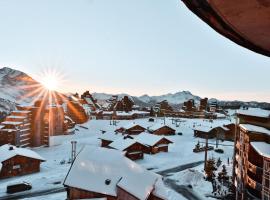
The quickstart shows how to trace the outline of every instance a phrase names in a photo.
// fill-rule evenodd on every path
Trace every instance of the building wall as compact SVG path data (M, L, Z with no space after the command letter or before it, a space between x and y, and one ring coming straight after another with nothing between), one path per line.
M12 158L3 162L2 165L2 169L0 173L0 178L7 178L11 177L24 175L33 173L41 171L40 170L40 160L38 160L26 157L20 156L16 156Z
M117 200L139 200L139 199L135 197L119 187L117 187L117 193L118 197Z
M71 187L67 187L67 199L70 200L84 199L99 198L104 198L104 197L108 199L106 200L117 200L117 198L115 197L110 196L103 194L93 192L75 188Z
M168 127L163 127L153 132L153 134L158 135L175 135L175 130L172 129Z
M138 125L135 126L131 128L126 130L125 133L131 135L137 135L145 131L146 129Z

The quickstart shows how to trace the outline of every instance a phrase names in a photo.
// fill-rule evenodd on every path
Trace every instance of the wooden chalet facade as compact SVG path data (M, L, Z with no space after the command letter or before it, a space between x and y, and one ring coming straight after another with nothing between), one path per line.
M40 164L45 161L44 159L34 152L28 149L17 148L17 147L10 145L4 145L0 147L0 165L3 167L0 167L0 179L13 177L16 176L20 176L28 174L35 173L40 171Z
M132 138L126 136L118 139L108 145L108 148L112 148L118 150L123 151L125 156L130 159L132 160L136 160L143 159L144 155L145 150L146 152L147 147L144 145L138 142Z
M153 134L156 135L175 135L176 131L176 130L166 125L157 124L151 127L149 127L148 131Z
M164 186L161 176L147 170L130 160L126 158L118 151L112 149L102 148L97 148L86 146L77 156L64 181L64 185L67 189L67 199L72 200L79 199L104 198L108 200L164 200L167 195L164 190L160 189Z
M261 110L258 112L255 110L242 110L238 113L237 113L239 124L237 128L237 133L235 139L234 165L233 172L233 177L237 200L240 199L270 199L270 127L270 111Z
M116 130L115 132L118 132L123 134L132 135L137 135L145 131L147 129L141 126L142 125L134 124L129 124Z
M68 101L67 104L67 113L70 118L75 122L78 124L86 123L89 118L85 111L83 107L80 103L79 101Z
M170 144L174 143L168 139L164 137L151 134L147 133L143 133L139 135L134 139L136 140L140 143L144 145L147 148L144 148L144 153L151 154L156 154L160 152L168 152L169 144Z
M230 124L228 127L225 124L224 126L210 127L206 127L200 126L202 127L196 127L194 130L194 137L197 137L205 139L207 138L210 139L216 138L220 140L226 140L233 141L234 139L234 134L235 136L234 130ZM231 128L233 129L230 129Z

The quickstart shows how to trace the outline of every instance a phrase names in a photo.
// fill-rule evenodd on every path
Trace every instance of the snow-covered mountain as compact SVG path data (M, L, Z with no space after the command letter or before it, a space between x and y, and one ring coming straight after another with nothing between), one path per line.
M160 102L166 100L171 104L181 104L190 99L194 99L196 101L194 102L199 102L201 98L198 96L193 95L191 92L187 91L180 91L182 92L173 93L173 94L171 93L163 95L157 96L151 96L145 95L138 97L138 99L146 103L155 102Z
M145 95L137 97L126 94L115 94L119 97L128 96L138 105L145 106L151 106L157 103L162 101L167 100L170 104L175 105L183 104L186 101L190 99L194 99L197 104L199 102L201 98L198 96L192 94L191 92L187 91L181 91L183 92L179 92L172 94L171 93L163 95L157 96L153 96ZM114 94L98 93L93 93L94 98L98 100L100 102L110 99L113 95Z
M16 103L27 103L31 102L34 95L36 95L36 94L32 92L39 87L40 87L40 83L39 83L29 76L23 72L6 67L2 68L0 68L0 111L4 111L7 112L11 110L14 110Z

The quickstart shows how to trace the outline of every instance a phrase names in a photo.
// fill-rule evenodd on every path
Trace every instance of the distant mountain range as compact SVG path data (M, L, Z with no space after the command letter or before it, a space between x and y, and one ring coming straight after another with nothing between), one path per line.
M3 111L7 112L14 109L17 103L29 103L38 95L32 92L38 87L40 87L40 83L28 75L23 72L6 67L0 69L0 112ZM195 95L188 91L181 91L183 92L172 93L156 96L142 95L144 96L133 96L126 94L117 94L119 97L128 96L138 105L143 107L152 106L161 101L166 100L176 109L180 108L184 102L190 99L194 99L196 103L199 103L201 97ZM270 104L252 101L253 102L231 101L217 101L222 105L245 105L254 107L258 107L266 109L270 109ZM107 99L109 99L115 94L97 93L92 93L93 97L97 99L100 104L105 103ZM211 101L216 99L210 99Z

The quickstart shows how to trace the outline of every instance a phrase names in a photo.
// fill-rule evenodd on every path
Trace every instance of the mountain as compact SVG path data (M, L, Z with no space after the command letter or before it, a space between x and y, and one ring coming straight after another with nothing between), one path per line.
M30 103L37 94L32 91L34 91L41 86L39 82L36 81L32 78L23 72L6 67L0 69L0 112L8 112L15 109L16 104L21 103Z
M201 98L198 96L192 94L191 92L187 91L181 91L183 92L179 92L172 94L171 93L163 95L157 96L153 96L145 95L137 97L138 96L133 96L126 94L115 94L119 97L122 98L123 96L127 96L134 101L135 104L140 106L145 107L153 106L157 103L166 100L172 105L178 107L177 105L181 105L186 101L190 99L194 99L196 103L200 103L199 102ZM105 102L107 100L114 96L113 94L99 93L93 93L93 97L98 100L99 103L101 104Z

